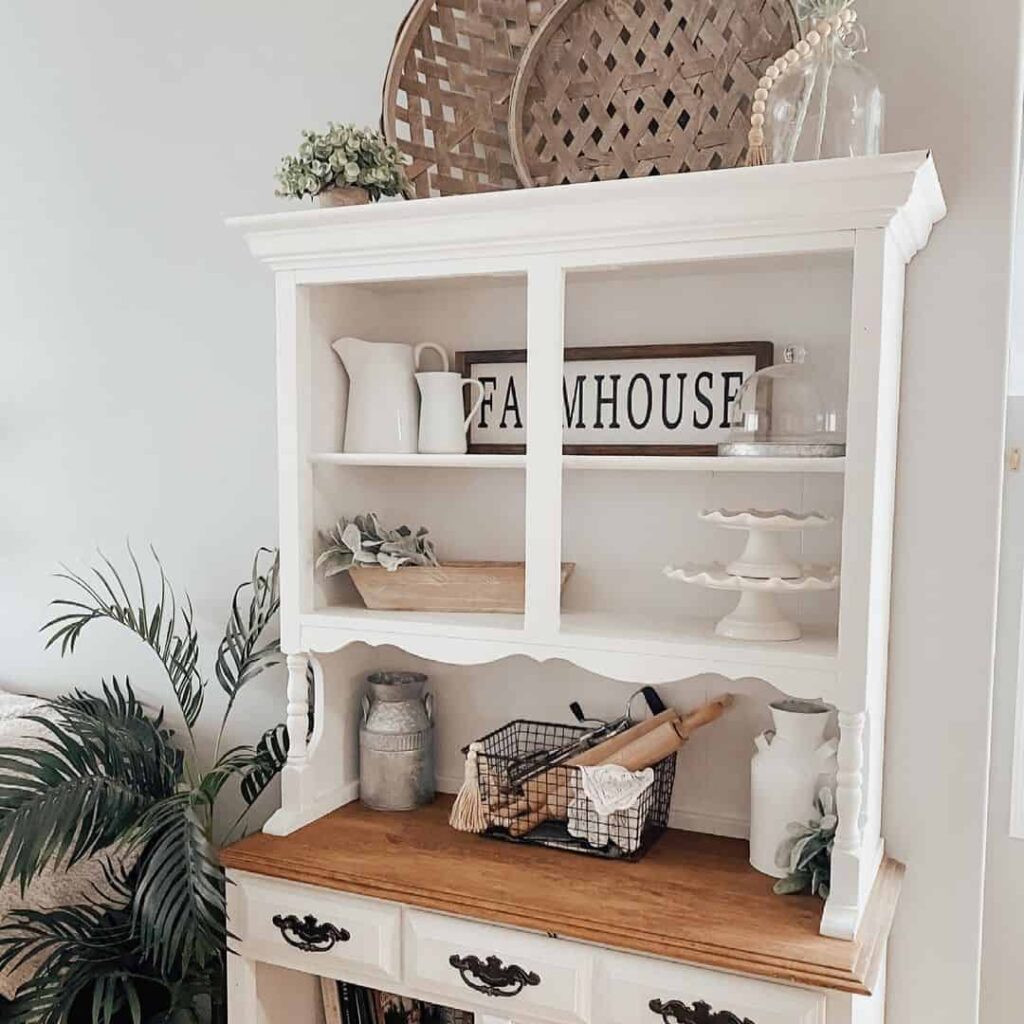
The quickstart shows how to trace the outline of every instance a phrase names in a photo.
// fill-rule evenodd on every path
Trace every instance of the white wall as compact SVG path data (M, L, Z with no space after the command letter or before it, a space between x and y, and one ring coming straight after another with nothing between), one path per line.
M1011 836L1011 792L1018 695L1022 667L1021 654L1024 571L1024 472L1018 470L1006 474L1004 499L992 743L982 977L982 1022L1014 1021L1024 1000L1024 978L1020 972L1024 957L1024 832L1018 824ZM1024 397L1011 397L1007 409L1007 445L1020 448L1024 445ZM1024 807L1016 820L1024 823Z
M0 682L42 691L95 681L128 663L121 647L96 636L71 663L42 652L37 630L55 586L46 575L60 558L80 564L97 544L114 551L126 537L157 544L171 573L193 590L207 642L215 642L230 586L244 571L251 549L274 536L272 286L219 221L224 214L272 208L270 172L299 129L334 118L370 122L377 116L379 84L405 0L381 0L369 7L331 0L154 4L115 2L54 6L11 0L0 7L0 92L6 143L0 166L0 219L7 258L0 274L0 327L4 369L0 439L6 496L0 514ZM903 402L886 813L890 850L911 864L892 947L891 1019L965 1024L976 1016L1005 357L1009 251L1018 109L1019 2L992 0L940 9L926 0L860 0L890 107L888 149L934 147L952 213L910 272ZM253 732L279 717L284 697L267 685L249 705ZM132 660L135 681L147 685L155 678L148 662Z
M997 570L1011 231L1015 193L1020 99L1018 76L1021 9L1017 0L982 0L969 6L939 7L925 0L858 3L871 36L873 65L880 69L889 101L889 148L933 146L951 213L910 270L901 418L895 578L884 826L891 852L910 864L892 945L890 1011L893 1020L966 1022L976 1019L981 919L995 593Z
M379 116L379 85L404 0L380 0L371 8L321 0L290 3L185 0L168 6L119 0L43 7L29 0L0 3L0 122L5 127L0 176L0 230L5 258L0 266L0 458L4 484L0 518L0 685L50 692L126 671L154 702L168 697L150 659L113 631L86 635L76 657L64 661L43 651L38 629L60 587L49 575L63 559L80 568L90 563L96 546L118 558L128 537L139 551L154 543L174 581L192 591L210 665L234 584L245 577L256 545L276 543L273 281L222 223L223 216L286 205L272 196L278 156L296 146L300 130L336 118L371 123ZM279 679L265 679L245 701L234 737L251 737L284 715Z

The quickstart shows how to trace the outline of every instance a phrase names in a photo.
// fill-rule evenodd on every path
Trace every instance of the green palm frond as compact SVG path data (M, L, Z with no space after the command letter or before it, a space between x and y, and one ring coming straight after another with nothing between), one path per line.
M161 730L162 737L169 742L173 735L173 731L165 728L162 710L152 719L145 707L137 698L127 678L123 688L118 682L114 676L111 685L101 681L102 697L79 690L47 700L48 705L66 714L86 716L103 720L118 727L131 728L136 722L144 721Z
M221 755L211 769L204 773L197 786L197 791L205 802L212 806L220 794L224 786L237 777L248 771L256 756L255 748L243 745L230 749Z
M256 745L251 762L245 769L241 784L241 792L247 806L252 806L286 764L288 753L288 732L285 724L279 724L266 731Z
M96 744L102 753L109 745L119 757L119 766L110 762L106 771L123 771L156 800L175 792L182 777L184 757L181 751L173 746L174 731L165 727L162 711L152 718L136 697L128 679L122 686L114 676L110 685L102 681L102 696L92 695L79 690L47 701L48 706L59 712L65 730L84 742Z
M25 716L49 731L38 749L0 748L0 840L4 845L0 869L0 884L16 877L24 889L43 867L68 859L70 865L108 846L128 831L154 801L153 784L165 768L158 753L131 742L115 731L96 730L91 736L75 736L53 721L33 716Z
M224 786L234 778L241 776L240 791L246 806L223 835L223 842L228 842L245 819L250 809L286 764L288 752L288 733L285 724L280 724L265 731L255 747L241 746L231 749L221 756L213 768L203 776L197 788L211 804L216 800Z
M215 666L216 679L229 698L229 709L243 686L266 668L278 663L279 643L276 639L261 645L260 641L268 625L279 609L279 560L277 552L266 548L259 548L252 564L251 578L236 589L223 639L219 646ZM269 559L270 564L264 569L262 564ZM245 608L246 596L249 604Z
M139 961L129 913L100 906L80 905L44 911L20 910L10 913L0 929L0 968L15 967L39 956L44 957L32 980L20 988L17 1000L5 1010L4 1021L8 1024L70 1024L73 1009L84 1002L90 1006L92 1024L114 1024L127 1019L137 1024L143 1020L137 980L145 968Z
M139 822L138 832L144 844L137 871L133 911L133 920L143 953L164 976L185 975L194 967L201 967L222 953L226 939L226 911L223 874L213 845L196 808L197 793L180 793L151 807Z
M198 672L199 641L190 600L186 597L184 604L179 603L158 557L153 553L160 577L160 599L151 607L147 601L141 570L130 546L128 550L135 577L135 587L129 588L112 562L100 553L106 569L92 568L95 582L67 568L56 576L71 583L80 593L80 599L56 599L51 605L64 610L44 624L41 631L50 632L46 648L59 644L62 656L73 652L81 634L89 623L105 620L115 622L133 632L156 654L164 668L190 734L201 712L204 696L204 684Z
M148 601L139 564L129 548L132 571L122 576L108 558L88 576L66 571L59 575L78 591L54 603L60 611L43 627L48 645L70 655L89 622L114 621L142 640L161 660L192 742L186 774L184 754L162 716L147 713L127 681L103 683L100 695L77 691L49 702L58 715L56 722L35 717L46 733L35 750L0 748L0 883L14 876L24 885L45 865L70 863L120 841L138 855L127 878L109 877L95 892L95 905L16 915L0 923L0 966L31 955L47 958L35 980L21 991L13 1015L2 1014L14 1024L112 1024L199 1021L198 1010L207 1004L217 1021L223 1021L224 968L227 942L225 880L212 839L214 805L226 784L238 779L247 810L280 771L287 756L287 732L283 724L267 731L254 746L234 747L203 773L192 731L204 706L205 683L199 671L199 641L190 602L179 603L154 551L161 584L157 601ZM236 590L215 665L216 680L228 697L220 733L242 688L278 658L279 642L270 634L279 606L278 553L261 548L254 558L250 578Z

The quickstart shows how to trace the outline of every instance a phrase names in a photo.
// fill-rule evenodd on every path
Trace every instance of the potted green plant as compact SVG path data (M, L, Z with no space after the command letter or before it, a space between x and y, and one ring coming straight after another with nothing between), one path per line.
M279 186L276 195L301 199L308 197L321 206L340 206L359 205L378 200L382 196L412 196L412 188L405 174L403 158L397 148L389 144L379 131L330 122L325 132L304 131L297 154L284 156L276 175Z
M148 593L140 566L130 551L130 571L123 575L107 559L87 577L67 570L58 575L74 587L74 596L53 602L59 611L43 628L51 645L70 655L87 627L106 621L133 635L154 654L177 705L172 725L140 704L127 680L114 679L95 695L79 691L48 702L56 715L32 719L46 728L47 739L39 749L0 748L0 884L16 879L24 886L53 866L72 864L106 850L131 851L126 872L79 906L13 912L0 925L0 966L34 963L35 973L2 1018L20 1024L123 1024L223 1021L227 946L225 880L216 849L244 830L249 810L282 768L288 752L285 726L269 728L255 744L224 748L225 729L244 687L280 658L275 624L279 603L277 552L259 549L249 578L236 589L212 670L225 703L213 751L206 757L197 736L209 683L200 670L200 641L189 599L180 602L157 559L158 594ZM224 827L215 811L230 785L237 787L242 813Z

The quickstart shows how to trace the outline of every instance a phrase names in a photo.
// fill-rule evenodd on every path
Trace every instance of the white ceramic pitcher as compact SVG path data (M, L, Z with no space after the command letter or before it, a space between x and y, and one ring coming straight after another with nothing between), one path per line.
M441 454L464 454L467 450L467 431L485 396L483 384L479 380L460 377L457 373L443 372L419 372L414 375L421 395L418 450L422 453ZM463 391L466 386L479 389L468 415L464 412Z
M367 342L352 336L335 340L332 346L342 362L349 378L348 402L345 428L344 451L350 453L416 453L418 449L419 400L414 378L422 353L428 349L439 353L444 371L448 370L448 356L444 349L434 343L424 343L414 346L398 343Z
M750 863L756 870L776 878L784 877L788 872L775 864L778 848L787 835L787 826L792 822L806 822L815 816L814 800L821 787L835 784L837 741L823 739L832 709L819 701L783 700L769 705L775 728L755 738L757 749L751 763L751 798Z

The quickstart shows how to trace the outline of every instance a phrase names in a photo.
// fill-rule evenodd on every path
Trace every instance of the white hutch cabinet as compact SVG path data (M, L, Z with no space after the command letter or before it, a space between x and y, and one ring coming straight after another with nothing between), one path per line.
M288 655L289 764L283 771L282 806L260 834L229 849L231 924L241 956L231 960L232 1024L262 1019L258 964L351 979L527 1022L834 1024L883 1019L884 951L903 868L885 858L880 818L904 270L946 210L934 166L925 152L243 218L231 222L276 280L283 647ZM732 732L707 730L681 762L671 830L639 864L609 862L460 835L445 826L446 803L409 815L374 815L353 802L358 797L357 714L364 673L397 662L427 671L438 701L439 787L454 791L461 777L459 747L514 716L550 717L572 697L609 706L640 683L665 684L669 703L691 706L726 688L740 692ZM806 346L814 368L847 395L847 457L817 460L562 454L561 384L565 346L755 339ZM329 343L344 334L376 341L436 342L449 349L527 349L526 454L342 455L347 379ZM827 700L839 710L838 828L830 899L780 898L745 862L746 785L752 736L763 726L767 701L780 694ZM799 641L763 645L719 638L712 627L731 599L674 585L659 573L667 561L728 557L734 539L699 522L697 512L717 504L829 511L836 527L806 535L800 554L842 565L840 594L792 599L806 628ZM313 569L318 530L370 508L392 523L428 524L443 557L526 560L525 615L367 612L345 578L325 583ZM450 965L452 955L470 953L533 971L541 983L489 994ZM325 950L300 949L273 919L314 915L349 937ZM560 562L575 561L576 573L560 594Z

